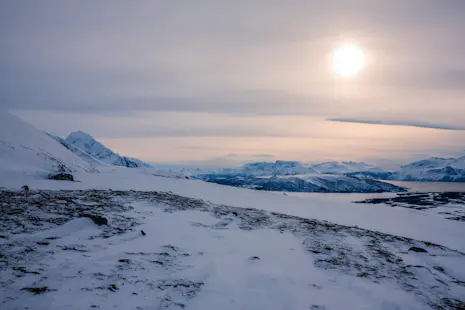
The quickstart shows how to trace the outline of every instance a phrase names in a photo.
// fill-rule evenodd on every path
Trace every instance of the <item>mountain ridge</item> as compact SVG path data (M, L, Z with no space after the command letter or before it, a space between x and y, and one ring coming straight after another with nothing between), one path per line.
M151 168L152 166L138 159L125 156L121 156L121 155L113 151L104 145L89 134L79 130L71 133L68 136L64 141L70 145L77 148L78 152L81 151L85 153L91 157L92 158L87 157L91 162L93 157L99 161L109 165L120 166L131 168L141 168L139 167Z

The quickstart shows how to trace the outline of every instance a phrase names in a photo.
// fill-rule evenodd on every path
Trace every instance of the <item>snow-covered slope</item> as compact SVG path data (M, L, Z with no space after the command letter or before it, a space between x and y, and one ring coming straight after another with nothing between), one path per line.
M465 156L457 158L432 158L414 162L401 167L399 172L394 173L392 176L392 180L413 181L433 181L456 182L465 182Z
M379 167L374 166L363 162L357 162L347 161L349 162L343 161L345 162L328 162L312 165L312 168L319 173L326 174L343 174L357 172L374 172L378 173L381 172L385 172L385 170Z
M286 161L278 160L275 162L261 162L245 164L243 167L241 172L247 175L261 176L282 175L294 175L303 174L316 173L312 168L301 163L296 161Z
M309 165L296 161L285 161L279 160L275 162L262 162L250 163L243 166L243 168L236 172L237 174L241 173L247 175L261 176L282 175L288 175L311 174L317 173L324 174L343 174L357 172L370 172L377 173L386 172L384 169L361 162L329 162L313 165Z
M87 162L93 165L94 166L106 166L106 164L92 156L88 154L72 144L68 143L65 139L62 138L49 133L47 133L47 134L69 150L80 157Z
M138 159L122 156L114 152L96 140L88 134L81 131L77 131L72 133L67 137L65 141L69 144L76 147L80 151L78 152L82 151L94 158L104 163L111 165L127 167L131 168L144 167L151 167L150 165Z
M0 190L0 200L8 217L0 217L0 246L2 257L0 268L0 309L58 310L67 309L188 309L192 310L281 309L291 310L312 309L420 310L429 309L463 309L465 254L426 242L365 230L353 225L345 226L272 212L234 207L160 192L114 191L32 191L27 195L16 192ZM368 207L354 204L339 210L347 218L359 207ZM406 219L397 213L400 218L382 218L396 228ZM370 210L395 212L396 208L368 206ZM314 206L312 198L305 203L306 210ZM106 219L109 225L99 225L95 219ZM292 202L293 196L273 195ZM373 220L364 214L356 214L358 219ZM129 174L139 169L117 169ZM445 233L428 228L437 235ZM429 216L417 216L420 222ZM416 213L404 212L410 217Z
M45 133L37 129L8 112L0 109L0 170L4 175L8 173L45 174L62 169L73 172L82 171L91 172L95 172L96 169L76 155L71 152Z
M310 175L295 177L264 177L242 176L233 176L229 177L210 175L204 179L205 181L219 184L260 190L271 191L298 192L316 192L339 193L366 193L389 192L399 192L407 190L401 187L396 186L389 183L379 181L369 178L359 178L340 175Z

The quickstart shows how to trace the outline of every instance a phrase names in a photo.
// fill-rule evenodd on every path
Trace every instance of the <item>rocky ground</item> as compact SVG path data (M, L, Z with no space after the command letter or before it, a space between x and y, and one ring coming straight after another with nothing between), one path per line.
M231 207L162 192L116 191L38 191L18 192L2 190L0 194L0 309L77 309L118 307L125 309L210 309L206 305L214 306L213 292L226 292L237 299L222 296L223 309L241 309L228 306L245 296L233 291L242 288L247 295L254 280L260 279L259 289L274 293L266 297L287 293L282 299L295 306L289 307L273 303L280 309L331 309L338 309L333 300L338 290L344 293L354 284L342 287L341 281L359 283L368 290L354 295L364 299L379 286L386 289L380 309L465 309L465 254L434 244L326 222L251 209ZM420 206L441 205L441 203L463 201L464 195L443 194L399 195L382 203ZM235 266L230 277L243 272L248 281L239 279L228 287L228 277L221 276L220 258ZM391 288L404 293L420 304L421 308L405 307L388 293ZM250 309L260 309L267 301L258 300L253 308L254 298L248 298ZM290 274L273 277L268 273L278 270L290 270ZM294 257L301 257L298 266L283 266ZM300 291L298 304L289 297ZM215 262L216 270L212 271L205 262ZM224 246L226 251L219 256L218 249ZM257 270L272 270L258 275ZM378 199L365 203L381 203ZM237 287L241 283L250 288ZM207 302L199 305L199 299Z
M386 204L395 207L399 207L410 208L416 210L436 211L436 213L450 220L461 221L465 222L465 192L432 192L430 193L400 193L396 196L391 198L373 198L358 202L358 203L379 204Z

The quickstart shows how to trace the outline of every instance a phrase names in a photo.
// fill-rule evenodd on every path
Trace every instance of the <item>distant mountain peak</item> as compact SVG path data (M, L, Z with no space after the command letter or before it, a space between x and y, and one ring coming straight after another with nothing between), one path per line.
M465 182L465 156L456 158L451 158L433 157L413 162L407 165L401 166L400 171L395 173L392 177L392 179L397 180L420 181L433 181L456 182Z
M93 136L83 131L79 130L77 131L71 132L65 140L76 139L93 140L95 140Z
M73 146L94 158L106 164L131 168L144 167L151 167L150 165L138 159L122 156L108 148L89 134L80 130L78 130L69 134L65 141L69 144Z
M385 170L379 167L365 163L366 162L344 161L340 162L336 161L332 161L313 165L312 168L318 172L324 174L342 174L358 172L386 172Z

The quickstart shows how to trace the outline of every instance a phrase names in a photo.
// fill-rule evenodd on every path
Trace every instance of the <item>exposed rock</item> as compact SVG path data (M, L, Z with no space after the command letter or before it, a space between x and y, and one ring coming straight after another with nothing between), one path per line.
M56 180L67 181L74 181L74 178L72 174L66 173L58 173L56 174L52 174L48 176L48 179Z
M421 253L427 253L427 251L425 249L417 247L412 247L407 251L411 251Z
M36 295L42 294L48 291L49 291L47 286L46 288L45 286L43 287L28 287L22 288L22 290L30 292Z
M108 225L108 220L104 217L97 215L89 214L85 214L81 216L85 217L90 218L94 223L100 226L103 225Z
M112 284L108 286L108 290L109 290L113 292L117 291L118 290L120 289L114 284Z

